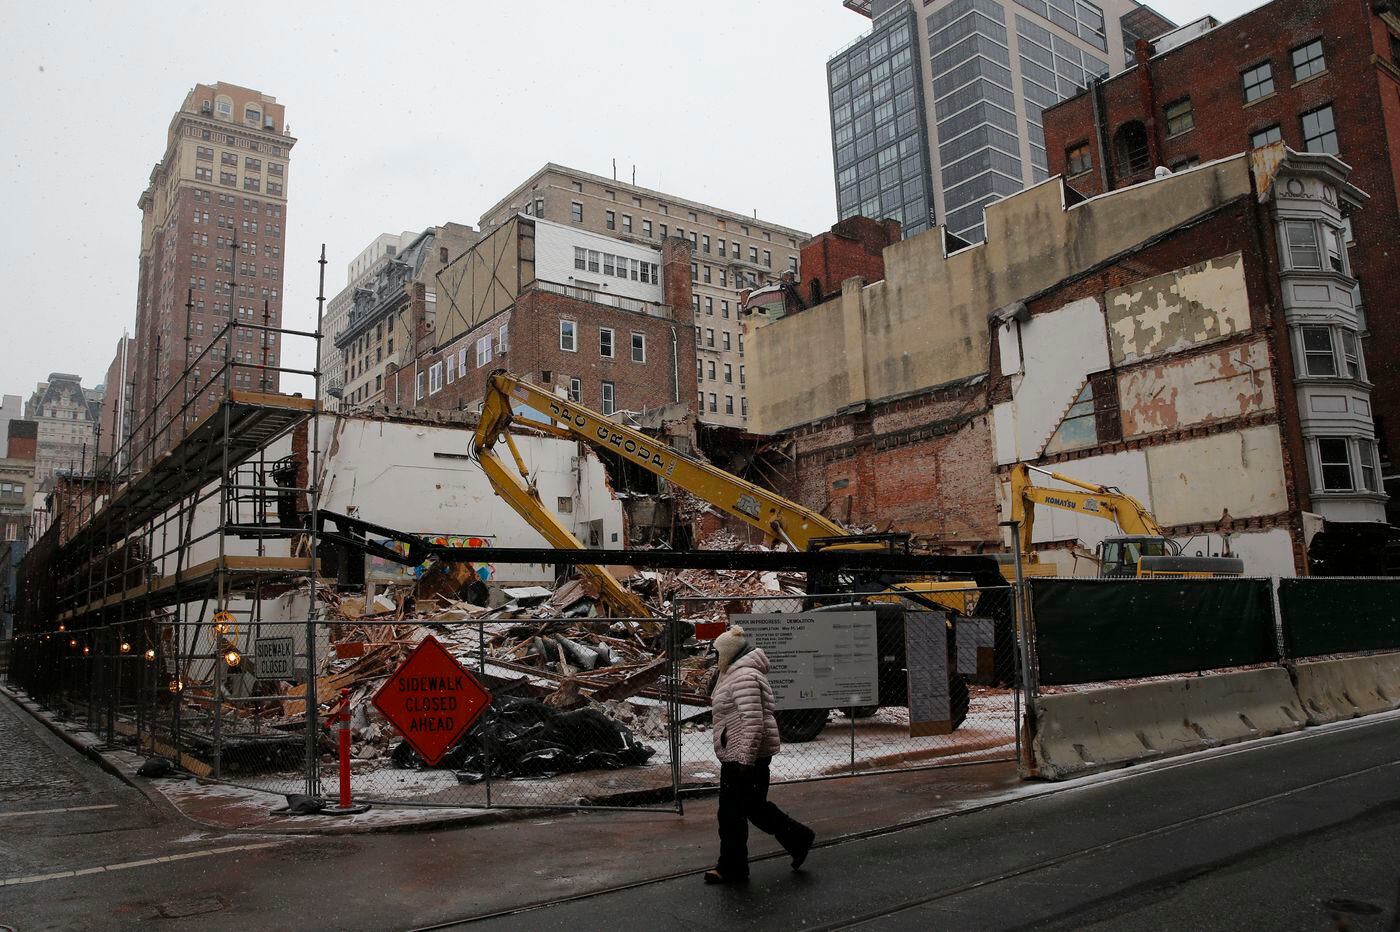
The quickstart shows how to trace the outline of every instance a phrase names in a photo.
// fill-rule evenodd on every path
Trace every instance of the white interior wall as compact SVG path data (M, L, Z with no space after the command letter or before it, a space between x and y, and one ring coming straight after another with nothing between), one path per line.
M359 418L334 419L326 416L321 422L320 446L325 450L320 508L409 533L489 536L500 547L545 547L543 539L496 494L478 464L463 458L472 432L463 427L415 424ZM623 547L623 508L609 487L604 466L592 451L571 440L517 435L516 442L547 507L559 515L577 536L583 537L591 521L603 521L602 546L610 550ZM496 565L493 579L503 584L552 580L552 566ZM187 568L218 556L218 539L213 537L192 544L184 561ZM198 507L194 523L194 537L217 526L218 496ZM227 554L257 555L258 543L229 537L224 542ZM288 556L287 540L263 541L264 555ZM284 438L267 450L268 463L290 453L290 438ZM572 513L560 512L560 498L572 502ZM174 557L166 559L164 573L174 573ZM169 547L175 544L173 523Z
M997 463L1004 464L1036 459L1079 393L1087 374L1103 370L1109 367L1109 353L1101 306L1096 298L1086 298L1003 328L1000 335L1002 372L1022 372L1012 376L1013 400L995 406L993 418ZM1019 327L1019 335L1007 334Z

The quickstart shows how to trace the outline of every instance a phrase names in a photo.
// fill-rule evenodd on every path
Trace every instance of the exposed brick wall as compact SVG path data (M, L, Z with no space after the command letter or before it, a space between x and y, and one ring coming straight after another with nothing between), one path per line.
M861 413L835 416L790 432L796 465L792 487L782 491L804 504L844 523L912 533L924 544L939 549L966 551L998 547L999 533L991 428L984 384L935 389L907 398L877 404Z
M1124 122L1145 118L1139 78L1149 75L1159 108L1188 95L1192 100L1195 128L1171 138L1160 138L1161 161L1168 164L1193 156L1204 162L1247 150L1252 133L1277 124L1287 145L1300 152L1305 149L1300 114L1322 105L1333 106L1342 160L1353 166L1350 181L1371 196L1352 221L1356 241L1350 249L1353 270L1360 280L1371 332L1365 343L1377 430L1392 462L1400 452L1400 306L1394 296L1400 293L1400 250L1394 246L1400 225L1400 63L1394 63L1386 25L1362 0L1275 0L1153 60L1146 68L1126 72L1100 85L1108 137L1103 148L1113 158L1112 137ZM1064 172L1066 146L1097 138L1090 91L1046 111L1044 124L1052 174ZM1294 84L1290 49L1319 37L1323 42L1327 72ZM1267 60L1272 64L1275 94L1245 106L1240 73ZM1093 171L1069 178L1069 183L1084 194L1101 193L1104 186L1097 151ZM1130 177L1114 172L1115 188L1151 177L1149 171Z
M800 296L809 307L841 292L842 281L857 276L868 282L882 280L884 276L884 249L901 238L900 224L893 220L875 221L858 215L838 222L831 229L802 244L800 259L802 281L797 283ZM813 294L813 282L817 293Z
M33 461L37 455L37 433L38 425L36 421L30 420L12 419L8 425L7 450L7 458Z

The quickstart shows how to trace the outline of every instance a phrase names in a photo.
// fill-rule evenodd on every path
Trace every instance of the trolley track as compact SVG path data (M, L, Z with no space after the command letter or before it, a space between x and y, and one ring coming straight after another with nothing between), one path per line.
M1269 794L1080 847L1041 860L940 889L923 896L910 898L833 922L808 928L830 930L859 928L880 920L1026 877L1119 848L1151 840L1240 813L1257 809L1384 770L1400 767L1400 761L1392 760L1295 786ZM954 813L943 813L896 825L834 837L817 846L822 849L838 849L874 839L900 834L940 821L967 816L997 808L1026 804L1052 796L1071 794L1239 754L1263 751L1319 734L1304 732L1264 744L1249 744L1223 749L1203 758L1198 756L1166 761L1150 769L1124 771L1089 783L1056 789L1043 793L1009 798ZM696 870L692 868L499 910L463 916L415 928L413 932L450 928L522 916L681 880L694 881ZM1365 727L1369 722L1361 720L1338 727L1336 731ZM755 863L785 858L782 852L752 859Z

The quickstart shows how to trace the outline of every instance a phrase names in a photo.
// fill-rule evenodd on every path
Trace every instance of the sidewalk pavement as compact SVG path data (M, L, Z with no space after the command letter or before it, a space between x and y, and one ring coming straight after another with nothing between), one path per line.
M65 721L13 687L0 686L0 690L80 753L143 793L157 808L219 831L296 835L334 835L416 831L440 831L512 821L538 820L552 811L540 809L499 810L376 805L367 812L348 816L325 815L293 816L271 812L286 801L279 795L180 774L166 778L143 778L135 774L146 758L130 750L106 745L99 736L70 721ZM830 840L883 831L1054 789L1050 784L1022 784L1014 762L1008 761L865 776L832 778L775 787L773 795ZM715 798L686 796L683 816L660 810L648 819L696 824L695 829L712 834ZM606 818L608 809L595 810Z

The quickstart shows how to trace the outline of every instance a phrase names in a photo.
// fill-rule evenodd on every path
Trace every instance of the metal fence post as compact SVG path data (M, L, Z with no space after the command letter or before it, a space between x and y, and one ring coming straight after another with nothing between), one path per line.
M682 779L682 734L680 689L681 685L679 602L673 597L671 607L671 616L668 620L669 632L666 642L669 659L667 666L670 685L667 705L668 737L670 747L673 796L677 814L683 814L683 804L680 791Z
M1024 714L1027 743L1024 749L1025 758L1018 756L1018 761L1026 767L1028 772L1034 771L1033 753L1031 749L1036 731L1035 687L1032 675L1031 653L1032 645L1029 628L1029 613L1027 609L1025 577L1023 570L1019 521L1007 521L1000 524L1011 528L1012 546L1015 559L1014 612L1017 635L1016 641L1019 654L1020 671L1026 702ZM1018 752L1022 751L1019 738L1020 726L1018 721Z
M483 736L482 746L484 751L484 777L486 797L486 808L492 808L492 766L490 733L489 729ZM478 672L484 676L486 671L485 664L485 643L484 622L476 621L478 648ZM493 715L492 709L488 706L482 715Z

